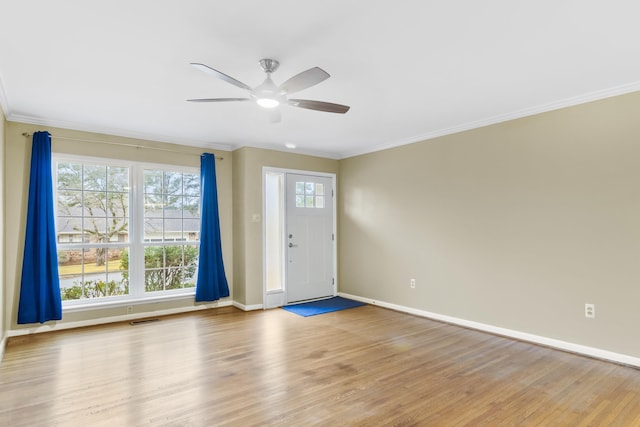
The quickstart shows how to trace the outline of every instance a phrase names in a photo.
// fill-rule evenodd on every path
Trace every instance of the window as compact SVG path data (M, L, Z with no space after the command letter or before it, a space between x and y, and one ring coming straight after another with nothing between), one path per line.
M296 204L296 208L324 208L324 199L325 195L324 190L324 185L320 183L306 182L296 182L295 188L296 194L295 202Z
M157 295L177 293L193 293L196 280L200 225L200 178L198 170L178 170L133 163L124 164L103 162L87 159L67 159L54 157L56 199L56 228L61 295L65 305L83 304L89 302L124 299L142 299Z
M195 287L195 278L197 270L197 261L199 250L198 244L200 239L200 175L192 173L144 169L144 237L145 291L152 292Z
M284 174L280 172L267 171L264 176L265 190L264 204L265 208L264 212L265 226L265 248L264 252L265 260L265 270L266 292L283 291L284 277L283 229L284 225Z

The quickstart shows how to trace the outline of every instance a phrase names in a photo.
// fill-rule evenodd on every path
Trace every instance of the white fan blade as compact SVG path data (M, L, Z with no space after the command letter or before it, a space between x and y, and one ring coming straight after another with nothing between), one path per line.
M191 65L200 70L208 74L212 75L216 77L240 88L245 89L252 92L252 88L245 84L227 75L204 64L198 63L191 63Z
M298 74L285 81L278 89L285 94L289 94L300 91L315 85L329 78L331 76L319 67L314 67Z

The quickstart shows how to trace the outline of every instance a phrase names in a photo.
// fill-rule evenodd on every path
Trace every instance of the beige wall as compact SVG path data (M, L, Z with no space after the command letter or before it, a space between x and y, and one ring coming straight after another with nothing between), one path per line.
M586 104L340 161L248 147L231 152L215 152L226 158L217 165L224 261L234 300L249 307L262 304L262 227L250 217L262 213L262 167L267 166L338 174L339 291L363 297L639 357L640 346L633 328L640 323L636 302L640 299L640 142L640 92ZM26 209L30 147L22 132L32 132L42 127L2 121L6 129L0 133L0 143L4 143L4 244L4 304L0 304L0 330L19 328L15 323ZM101 144L54 140L54 151L193 166L198 166L200 149L50 128L53 135L183 149L185 156L149 150L118 148ZM64 322L119 315L123 309L66 313ZM192 300L136 307L148 311L192 305ZM596 303L596 319L584 319L584 303ZM416 289L409 288L409 278L417 279Z
M243 305L247 305L246 278L246 273L247 267L245 253L247 246L245 242L248 231L247 228L252 226L244 219L250 216L246 214L245 203L245 195L250 192L245 189L249 180L245 178L247 171L247 150L241 149L234 152L233 163L233 212L234 216L233 227L234 249L233 255L234 257L234 279L233 292L234 300Z
M252 222L253 213L262 215L262 167L269 167L331 173L337 173L339 164L337 160L277 151L245 147L234 151L234 181L233 188L234 210L234 276L236 280L234 287L234 296L236 301L247 306L263 304L263 257L262 226L261 222Z
M5 168L4 164L5 150L5 136L6 120L1 107L0 109L0 242L3 242L0 245L0 345L1 346L7 330L7 324L5 321L5 278L4 274L5 268L4 253L5 207ZM4 349L0 347L0 362L3 350Z
M342 292L422 310L639 357L640 343L636 329L640 322L640 119L640 93L634 93L340 161L339 198L339 288ZM584 303L596 304L596 319L585 319ZM409 278L416 278L416 289L410 289Z
M24 241L26 210L31 150L31 139L22 135L23 132L33 132L39 130L49 130L54 136L84 139L88 141L73 141L53 138L52 147L54 152L186 166L200 167L200 153L211 150L157 142L132 139L10 122L6 122L5 154L4 165L7 184L3 198L5 205L5 267L4 276L5 290L4 319L9 329L17 329L33 327L35 325L17 325L16 321ZM216 162L223 255L227 277L232 288L233 280L232 193L232 153L215 150L216 155L223 156L224 160ZM64 313L63 320L57 323L76 322L126 314L123 307L86 311L77 311ZM193 298L181 300L134 305L134 313L151 313L158 310L171 310L194 306ZM106 141L181 151L179 153L102 144L89 141Z

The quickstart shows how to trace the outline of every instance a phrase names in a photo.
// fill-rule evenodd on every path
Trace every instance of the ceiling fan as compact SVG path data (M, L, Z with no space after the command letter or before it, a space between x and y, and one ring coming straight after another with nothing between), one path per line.
M279 86L272 81L271 74L277 70L280 64L276 59L262 59L258 62L267 76L263 83L253 88L213 68L201 63L190 63L196 68L211 75L249 92L249 97L243 98L213 98L189 99L190 102L218 102L241 101L254 101L263 108L273 109L281 104L285 104L296 107L325 112L344 114L349 110L350 106L320 101L288 98L288 95L298 92L320 83L331 76L319 67L311 68L292 77ZM277 109L272 117L273 122L281 121Z

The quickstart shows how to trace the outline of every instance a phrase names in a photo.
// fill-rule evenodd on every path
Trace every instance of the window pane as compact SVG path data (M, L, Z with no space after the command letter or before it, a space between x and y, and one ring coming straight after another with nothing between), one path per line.
M183 283L184 287L195 287L197 275L197 265L199 253L199 246L193 245L184 245L183 279Z
M189 241L200 241L200 219L183 219L183 238Z
M145 268L164 268L164 246L146 246L144 250Z
M110 218L107 220L108 230L108 242L129 242L128 222L128 218L120 218Z
M106 166L101 165L97 165L85 164L84 169L83 183L83 187L85 190L96 191L105 191L107 186L106 185Z
M58 267L60 278L61 296L63 300L69 300L80 299L82 296L82 289L81 285L82 281L82 251L74 250L58 250Z
M102 274L106 273L107 264L106 261L106 248L90 248L84 250L84 268L85 280L88 274Z
M185 197L183 200L183 206L184 212L183 214L185 218L192 218L200 216L200 197Z
M163 219L145 219L144 224L144 240L162 240L163 232Z
M58 264L60 279L61 296L63 300L74 300L88 298L98 298L128 294L128 271L124 259L122 249L92 248L93 249L63 250L58 251Z
M182 173L178 172L164 172L164 194L182 194Z
M305 206L305 200L304 196L300 195L296 195L296 207L299 208L304 208Z
M145 170L145 179L147 191L159 191L161 193L145 194L145 233L144 240L149 241L164 241L171 242L189 240L198 242L200 223L199 217L200 201L200 178L198 174L191 174L173 171L159 171ZM161 186L157 187L158 179L162 182Z
M283 239L284 213L282 202L284 195L284 174L280 173L267 173L265 176L266 180L265 193L265 264L266 291L275 291L283 289L283 277L284 271L283 266L284 260L282 251Z
M107 190L111 192L128 192L129 188L129 172L128 168L124 167L119 167L110 166L108 169L108 181Z
M315 186L315 194L318 195L324 195L324 185L320 183L316 183Z
M193 288L196 286L197 278L197 274L196 276L197 270L195 269L191 270L185 269L183 281L183 287L186 288ZM190 272L193 271L193 274Z
M145 270L145 291L150 292L164 290L165 274L165 256L164 247L160 246L148 246L144 248Z
M165 289L169 290L170 289L177 289L182 288L182 268L169 268L165 270Z
M164 209L164 218L182 218L182 197L173 195L167 195L165 200Z
M164 288L168 290L195 286L195 278L197 271L197 261L199 250L198 246L190 245L184 246L166 246L164 253L165 261L164 268Z
M58 216L56 219L56 231L58 238L58 242L73 242L74 240L72 236L77 235L81 236L79 241L82 241L82 218L76 217L72 217Z
M314 183L313 183L309 182L311 183L305 183L305 193L308 194L313 194L314 192Z
M172 246L149 246L145 248L145 261L147 284L147 290L160 290L163 280L165 281L164 286L171 289L183 287L181 284L184 277L192 279L195 275L199 250L198 246L193 245L181 246Z
M165 241L171 241L182 240L182 219L165 219L164 224L164 237Z
M106 228L106 218L97 218L89 217L85 218L84 225L84 240L88 243L100 243L108 241L107 233Z
M108 210L107 215L111 217L113 216L124 217L128 216L129 200L129 193L113 193L109 192L107 195L107 208Z
M57 167L57 189L74 189L78 190L82 189L82 165L77 163L62 162L58 162Z
M144 196L144 217L156 217L161 218L163 214L163 204L162 195L149 194Z
M324 196L316 196L315 201L315 207L318 208L324 208Z
M164 284L165 280L165 269L145 269L145 292L150 292L161 291L165 290Z
M183 176L183 195L190 196L199 197L201 196L200 181L200 176L197 174L192 174L184 173Z
M152 170L147 170L145 169L143 174L144 178L144 194L162 194L163 175L162 171Z
M304 182L296 182L296 194L304 194L304 188L305 190Z
M165 267L174 267L183 265L183 246L165 246Z
M314 207L314 196L306 196L305 200L305 204L307 208L311 208Z
M82 215L82 192L73 190L58 190L57 207L57 215L78 216Z
M85 191L83 200L84 206L84 211L82 215L96 217L94 216L106 217L107 199L106 192L102 191L98 192L94 191Z

